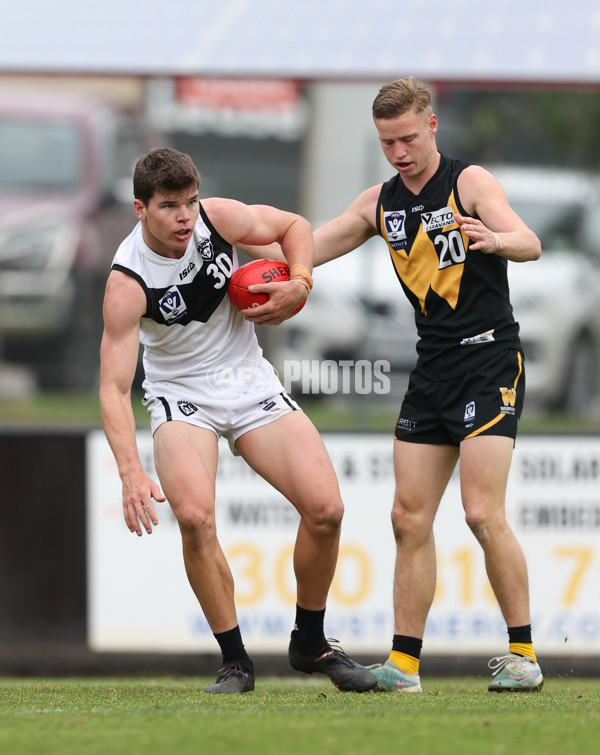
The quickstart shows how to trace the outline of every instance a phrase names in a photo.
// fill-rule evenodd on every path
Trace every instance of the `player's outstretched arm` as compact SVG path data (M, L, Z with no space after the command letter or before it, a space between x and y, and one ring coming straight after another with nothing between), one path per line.
M377 202L381 189L381 184L370 188L360 194L343 214L319 226L314 232L315 251L314 260L315 267L343 255L355 249L376 234L376 222L375 215ZM279 243L274 243L268 246L248 246L241 244L236 245L253 258L267 258L287 261Z
M376 210L377 202L381 189L381 184L370 188L360 194L343 214L318 227L314 232L315 248L315 267L341 256L355 249L376 234Z
M142 536L142 526L149 535L158 523L153 501L164 501L165 497L158 486L144 471L137 451L135 421L131 404L131 387L136 368L139 345L138 336L140 319L146 308L145 296L138 282L121 272L114 271L110 274L107 284L103 310L105 323L101 349L100 405L104 430L116 460L123 487L123 507L125 522L132 533Z

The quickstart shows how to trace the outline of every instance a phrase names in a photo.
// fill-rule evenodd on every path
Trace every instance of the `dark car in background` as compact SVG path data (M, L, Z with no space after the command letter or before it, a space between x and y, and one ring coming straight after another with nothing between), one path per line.
M97 384L102 317L101 304L105 282L115 250L135 224L131 178L136 158L158 142L141 115L110 103L60 91L24 92L10 90L0 91L0 360L30 366L41 389L91 389Z

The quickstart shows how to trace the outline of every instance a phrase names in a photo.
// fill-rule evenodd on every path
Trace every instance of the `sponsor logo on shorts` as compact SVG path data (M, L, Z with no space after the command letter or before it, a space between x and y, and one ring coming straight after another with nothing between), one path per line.
M264 411L268 411L275 407L277 403L273 400L271 399L263 401L259 402L259 404L262 408Z
M397 423L397 427L398 427L409 432L416 428L417 422L413 420L406 419L399 416Z
M452 208L449 206L448 206L432 212L422 212L421 217L422 227L425 232L442 229L447 226L455 225L454 213Z
M386 235L389 243L392 248L397 249L404 247L407 243L406 230L405 232L406 210L392 211L385 212L383 217Z
M475 415L476 411L475 401L470 401L472 402L467 403L465 407L464 420L465 423L470 422L475 419Z
M177 403L178 409L179 407L180 412L186 416L189 416L198 411L198 407L190 401L186 400L179 400Z
M503 404L500 408L500 412L504 414L515 415L516 392L516 388L511 388L501 387L499 388L501 395Z
M171 286L165 293L158 303L161 313L162 313L167 325L170 325L183 317L188 312L187 307L177 286Z
M214 252L211 240L208 238L204 238L206 239L201 239L197 245L197 250L200 254L203 260L211 261L214 257Z

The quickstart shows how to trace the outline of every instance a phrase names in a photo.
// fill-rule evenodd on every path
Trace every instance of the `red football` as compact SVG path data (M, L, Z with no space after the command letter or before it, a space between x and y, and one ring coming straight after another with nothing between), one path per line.
M275 260L257 259L239 267L231 276L228 286L228 295L233 305L239 310L258 306L268 301L268 295L263 293L251 293L247 287L254 284L285 281L289 280L289 267L286 263ZM305 301L295 310L294 314L303 308Z

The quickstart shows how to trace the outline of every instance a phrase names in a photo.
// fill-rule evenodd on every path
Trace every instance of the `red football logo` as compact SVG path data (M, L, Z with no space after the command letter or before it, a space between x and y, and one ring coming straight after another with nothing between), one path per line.
M254 284L288 281L290 276L289 267L286 263L275 260L257 259L242 266L232 273L228 286L228 295L233 305L239 310L258 306L267 302L269 297L263 293L251 293L247 287ZM305 301L295 310L294 314L303 308Z

